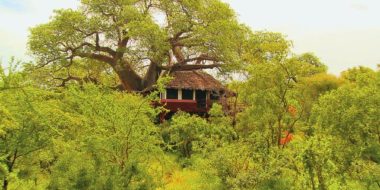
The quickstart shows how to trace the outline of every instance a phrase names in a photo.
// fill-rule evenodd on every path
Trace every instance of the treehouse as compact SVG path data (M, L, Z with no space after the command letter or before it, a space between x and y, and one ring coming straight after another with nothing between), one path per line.
M223 105L226 100L227 92L226 88L217 80L213 77L205 72L199 71L178 71L171 74L173 79L166 87L166 91L160 94L161 104L172 113L176 112L180 110L185 112L199 114L206 114L210 109L213 103L219 103Z

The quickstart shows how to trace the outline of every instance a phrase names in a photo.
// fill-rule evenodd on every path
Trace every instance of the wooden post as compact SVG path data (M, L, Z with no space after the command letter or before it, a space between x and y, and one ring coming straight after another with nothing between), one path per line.
M178 100L182 100L182 89L178 89Z

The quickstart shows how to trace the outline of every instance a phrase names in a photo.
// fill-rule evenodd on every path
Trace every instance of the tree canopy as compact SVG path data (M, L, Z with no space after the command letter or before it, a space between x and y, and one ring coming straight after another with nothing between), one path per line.
M244 25L238 23L235 13L227 4L217 0L183 0L179 1L159 0L82 0L80 8L76 10L68 9L55 11L54 15L48 23L39 25L31 29L29 41L29 48L40 66L50 66L55 70L66 69L69 74L66 79L76 79L70 72L70 67L86 60L97 64L104 65L104 70L111 70L118 76L123 89L131 91L140 91L156 82L162 71L190 70L215 68L232 69L239 63L245 42L251 33Z

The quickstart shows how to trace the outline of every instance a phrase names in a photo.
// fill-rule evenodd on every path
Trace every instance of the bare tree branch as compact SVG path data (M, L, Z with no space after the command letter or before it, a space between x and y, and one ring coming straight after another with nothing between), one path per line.
M113 58L111 57L99 54L91 53L75 53L75 55L83 58L89 58L97 60L103 62L107 63L112 66L115 66L115 62Z

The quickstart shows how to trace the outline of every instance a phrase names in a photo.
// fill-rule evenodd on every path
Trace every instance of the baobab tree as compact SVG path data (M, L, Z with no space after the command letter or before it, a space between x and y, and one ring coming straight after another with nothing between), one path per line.
M140 91L154 84L164 71L194 70L219 68L224 70L233 68L241 62L241 55L243 46L251 32L247 27L238 23L234 12L229 5L218 0L81 0L81 5L77 10L70 9L56 10L50 21L32 28L28 43L30 51L35 57L39 66L71 67L81 60L107 65L118 77L123 90L132 91ZM77 79L74 75L65 80Z

